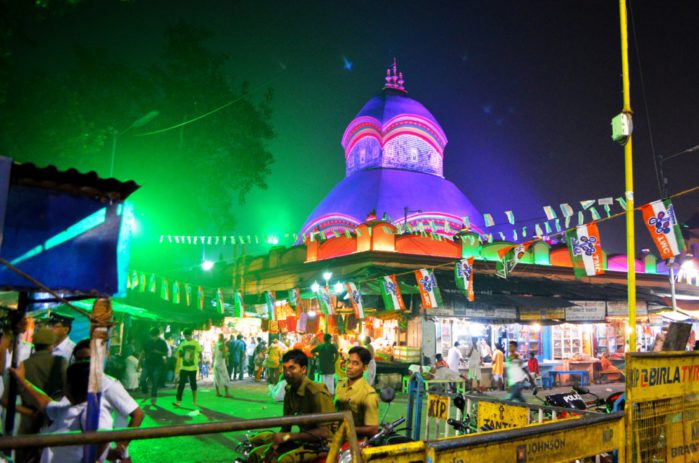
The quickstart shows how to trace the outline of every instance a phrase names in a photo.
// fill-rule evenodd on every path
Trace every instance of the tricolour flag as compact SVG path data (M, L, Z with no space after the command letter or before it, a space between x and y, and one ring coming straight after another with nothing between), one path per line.
M328 286L320 286L318 294L318 298L321 311L326 315L334 315L334 310L332 302L332 297Z
M245 310L243 297L242 290L239 289L234 292L234 312L233 316L242 318L245 317Z
M355 283L349 282L346 285L347 292L351 303L353 308L354 308L357 319L364 319L364 313L362 297L360 292Z
M186 304L187 306L191 306L191 298L192 288L190 284L189 283L185 283L184 287L185 293L185 298Z
M491 214L486 213L484 214L483 214L486 227L490 227L494 225L494 221Z
M414 272L419 288L422 300L422 304L425 309L430 309L439 307L442 303L441 296L433 271L426 269L419 269Z
M274 291L269 290L265 292L265 301L267 316L268 320L276 320L276 295Z
M147 281L145 273L140 273L139 280L140 282L139 287L139 291L142 293L144 293L146 289Z
M572 230L566 232L566 239L576 279L586 275L592 276L604 273L603 265L602 252L598 228L596 223L591 223L585 225L579 226Z
M161 283L161 295L160 293L161 298L165 300L166 301L170 301L170 294L169 283L167 279L166 278L162 278Z
M566 203L559 204L564 217L564 218L571 217L574 213L573 209L570 205Z
M668 259L680 254L685 250L685 244L682 236L680 227L675 216L674 207L669 199L656 201L641 207L644 222L659 252L662 259Z
M557 215L553 207L549 206L544 206L543 208L547 218L547 220L553 220L557 218Z
M528 242L505 247L498 250L498 255L499 259L496 263L496 275L502 278L507 278L524 255L531 244L531 242Z
M455 278L456 286L467 294L468 301L473 301L475 300L473 285L473 266L474 258L462 259L457 262L455 266Z
M198 294L199 310L203 311L205 302L205 294L204 289L202 286L198 286Z
M220 314L224 314L225 310L223 289L218 287L217 292L217 301L216 299L217 306L217 310L218 310Z
M512 211L505 211L505 214L510 224L514 224L515 222L515 220L514 215Z
M173 283L172 290L172 302L176 304L180 304L181 303L180 284L177 280Z
M289 304L298 311L301 307L301 293L299 288L293 288L289 290Z
M396 279L396 275L388 275L381 278L380 281L381 292L386 310L404 310L405 307L401 292Z
M156 293L156 278L154 274L151 274L149 278L149 284L148 286L149 292L154 293Z

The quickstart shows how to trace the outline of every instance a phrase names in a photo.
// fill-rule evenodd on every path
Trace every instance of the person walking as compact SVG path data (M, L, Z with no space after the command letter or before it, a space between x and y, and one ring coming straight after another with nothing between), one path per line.
M493 381L493 385L496 390L504 390L504 355L501 347L498 343L495 347L493 355L492 368Z
M268 384L276 385L279 381L281 366L281 362L282 352L278 340L274 339L267 351L267 355L264 364L266 370Z
M337 347L332 342L332 335L327 332L324 336L324 342L315 347L312 352L318 359L318 368L322 376L322 380L327 387L331 395L333 395L335 390L335 364L339 354Z
M192 339L192 330L188 328L184 330L185 340L181 342L177 349L176 353L182 362L180 370L180 374L176 397L176 402L172 405L179 407L182 399L185 386L188 381L192 391L193 401L193 405L197 407L197 384L196 377L200 358L203 350L201 346L196 340Z
M244 376L246 353L246 345L242 334L238 334L236 340L232 344L232 349L229 353L229 360L233 361L232 370L232 379L243 381Z
M140 379L140 386L141 390L144 394L148 394L148 384L150 381L151 405L156 406L157 393L165 367L168 348L164 340L160 338L160 330L157 328L152 328L149 333L151 338L144 344L139 363L141 367L142 371Z
M506 399L509 401L518 401L523 403L527 403L522 394L526 380L528 379L531 385L535 384L533 379L529 373L524 367L523 362L520 356L517 352L517 341L510 341L508 345L508 356L506 361L507 377L508 386L510 387L510 392Z
M260 381L262 376L264 372L267 350L266 342L262 339L258 344L255 351L254 355L255 375L255 381Z
M228 358L227 359L227 367L229 378L235 379L233 372L235 361L233 357L233 353L235 346L236 338L235 340L235 335L231 334L229 339L226 343L226 350Z
M247 364L246 370L249 377L253 377L255 368L254 357L255 351L256 353L257 346L261 340L260 338L256 338L253 336L251 336L246 348Z
M222 332L219 336L219 340L215 347L213 358L214 380L214 384L217 397L221 397L220 390L224 390L225 396L226 397L230 398L229 392L229 388L231 384L227 366L226 342Z

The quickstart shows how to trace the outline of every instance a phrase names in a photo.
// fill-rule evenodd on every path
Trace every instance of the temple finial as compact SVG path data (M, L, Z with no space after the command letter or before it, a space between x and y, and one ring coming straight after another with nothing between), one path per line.
M398 71L396 58L394 58L392 66L387 69L386 76L386 82L384 90L388 89L396 91L407 94L408 93L404 86L404 82L403 73Z

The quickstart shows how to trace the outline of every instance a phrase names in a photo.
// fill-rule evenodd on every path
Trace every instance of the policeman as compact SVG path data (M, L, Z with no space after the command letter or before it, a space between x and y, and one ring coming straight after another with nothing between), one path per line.
M73 317L66 316L54 313L49 320L49 324L53 330L56 336L56 342L53 351L53 355L63 357L68 362L70 361L75 345L75 343L70 339L69 334L72 328Z
M298 463L315 460L325 453L309 444L315 443L319 444L331 437L329 423L317 424L299 425L300 432L295 433L291 432L291 425L281 426L281 432L274 433L270 432L258 434L251 439L252 443L257 446L250 454L248 462L253 463L263 462ZM315 383L309 380L306 375L308 358L302 350L292 349L284 354L282 359L284 379L287 383L285 394L283 411L285 416L290 416L321 413L332 413L334 410L331 396L324 384Z
M370 351L362 346L355 346L349 350L349 360L347 366L347 379L339 382L335 396L335 406L338 411L351 410L358 438L369 437L377 433L379 428L378 405L378 399L376 391L367 382L363 377L364 373L368 368L372 358Z

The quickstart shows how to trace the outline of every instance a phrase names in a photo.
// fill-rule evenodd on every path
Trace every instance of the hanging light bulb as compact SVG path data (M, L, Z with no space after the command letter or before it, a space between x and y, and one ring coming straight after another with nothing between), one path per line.
M337 294L341 294L343 291L344 293L344 287L342 283L341 282L337 282L334 286L334 292Z
M315 293L319 292L320 286L315 280L311 286L311 290Z

